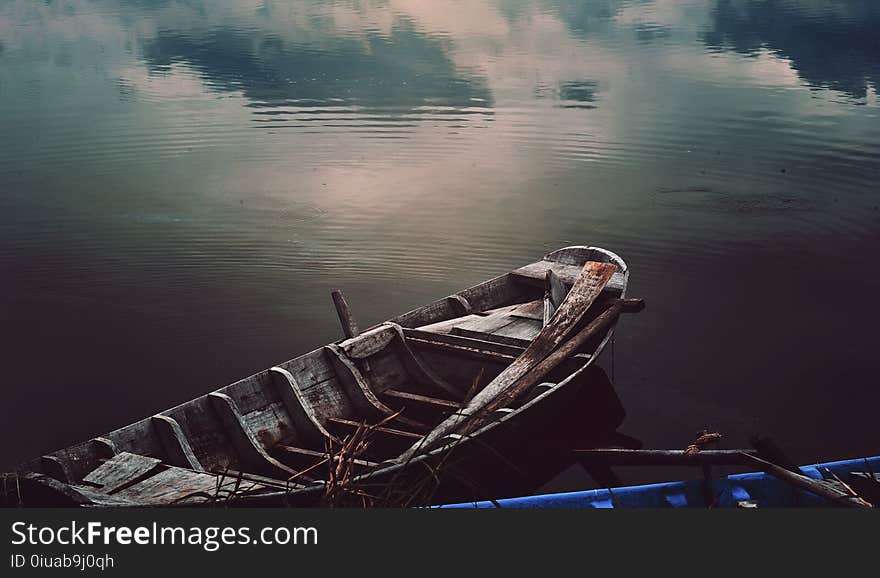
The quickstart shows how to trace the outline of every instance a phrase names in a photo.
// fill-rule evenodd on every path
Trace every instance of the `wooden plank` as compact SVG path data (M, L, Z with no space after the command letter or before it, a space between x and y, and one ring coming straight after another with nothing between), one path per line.
M450 433L454 433L468 422L468 418L483 412L489 412L508 405L525 389L533 385L544 375L531 371L548 357L573 331L607 284L616 269L615 265L609 263L587 262L578 279L555 314L552 323L542 329L540 333L530 344L524 353L471 399L465 411L452 415L426 435L423 443L415 444L398 458L399 462L406 462L418 452L431 448L436 442ZM530 380L522 381L523 377L531 373ZM544 368L548 373L555 365ZM563 359L554 359L556 365ZM512 395L504 395L507 391Z
M450 345L465 350L473 349L484 353L495 354L512 359L522 354L525 348L519 346L506 344L448 333L437 333L413 329L404 328L403 332L406 339L412 343L422 343L426 341L438 346Z
M394 330L385 323L373 329L366 331L357 337L339 343L338 347L342 349L349 358L356 359L364 359L375 354L384 349L392 342L395 337Z
M498 408L510 405L522 394L547 375L556 367L567 360L574 358L582 358L584 354L577 353L588 341L611 326L617 319L622 312L633 312L640 311L644 305L642 299L615 299L602 304L607 308L595 318L586 326L539 362L531 367L508 387L487 399L482 410L488 412ZM473 427L469 427L467 431L472 431ZM480 423L475 420L474 425ZM559 312L564 311L560 307Z
M116 493L116 497L132 501L141 505L168 505L182 501L199 503L209 501L203 494L210 496L222 496L219 492L219 478L212 474L194 472L180 468L171 467L149 478ZM224 485L224 489L231 490L234 486L234 479L227 479Z
M213 392L207 395L212 405L222 422L225 430L243 464L256 469L260 473L266 473L272 475L282 475L286 478L297 473L293 470L269 455L243 419L234 402L228 395Z
M95 485L105 493L109 494L143 479L149 475L161 466L161 460L154 458L122 451L101 465L83 478L83 482Z
M517 318L514 322L503 327L493 333L496 339L499 337L509 338L523 342L531 342L540 332L543 327L543 319Z
M179 423L174 419L168 416L158 414L152 417L152 425L160 438L169 464L192 469L196 471L205 471L196 457L188 440L185 436Z
M269 372L278 393L294 425L298 437L308 443L319 446L323 445L324 440L332 437L322 425L310 403L306 400L293 375L289 372L279 367L271 367Z
M486 311L510 303L521 302L527 299L533 299L541 297L532 288L522 283L508 273L504 275L489 280L457 293L467 299L475 311Z
M453 335L486 341L488 341L520 348L523 352L531 342L531 340L502 335L495 333L467 329L459 327L456 327L449 333ZM512 324L515 320L511 320Z
M398 437L413 439L420 439L424 436L413 432L380 426L372 429L372 431ZM361 426L360 422L339 418L329 418L329 421L349 428L356 429Z
M763 470L767 473L785 482L808 491L835 503L856 508L873 508L871 504L858 496L854 496L831 485L794 472L747 453L742 453L745 459Z
M407 401L412 401L431 406L457 410L464 407L463 403L454 401L431 397L408 392L390 389L386 389L382 394L383 395Z
M746 463L743 452L755 455L754 450L704 450L694 453L688 453L683 450L654 450L604 448L600 449L574 449L581 462L614 465L659 465L680 466L725 465L742 465Z
M582 266L542 260L511 271L512 275L532 285L543 287L545 283L546 274L548 270L552 271L559 281L567 285L574 284L581 272ZM603 290L618 294L623 290L625 283L625 275L623 271L616 271Z
M333 290L331 294L343 331L345 338L349 339L359 335L360 331L347 302L341 290Z
M409 343L415 346L421 346L444 350L447 352L458 355L464 355L486 361L506 364L511 362L516 359L517 355L508 354L495 352L490 350L428 339L421 339L412 337L408 339Z
M327 362L323 349L323 347L301 356L283 363L278 364L277 367L286 370L296 377L296 381L303 393L314 387L319 387L326 381L335 377L335 372L331 364Z
M508 316L519 318L534 319L539 321L543 320L543 300L534 300L520 304L509 310Z

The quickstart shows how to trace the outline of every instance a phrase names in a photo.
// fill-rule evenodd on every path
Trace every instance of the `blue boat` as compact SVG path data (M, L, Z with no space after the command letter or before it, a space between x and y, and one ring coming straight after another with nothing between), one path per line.
M655 508L707 507L703 480L689 480L643 485L508 498L495 500L442 505L441 508ZM712 480L710 485L715 507L727 508L748 506L767 507L828 507L829 501L806 491L794 487L765 472L735 474ZM846 482L854 471L873 475L880 472L880 456L814 464L800 467L802 474L816 480L834 479L830 472Z

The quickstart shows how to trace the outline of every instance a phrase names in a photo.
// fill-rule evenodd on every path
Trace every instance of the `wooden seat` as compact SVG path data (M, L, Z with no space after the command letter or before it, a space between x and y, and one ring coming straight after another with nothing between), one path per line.
M413 329L404 329L404 334L408 342L415 346L430 348L436 350L447 351L451 354L462 354L483 361L508 364L517 358L524 351L524 347L514 344L484 339L452 333L438 333Z
M146 478L161 468L161 460L146 456L125 452L121 452L105 462L83 478L82 483L98 488L102 493L111 494L134 484Z

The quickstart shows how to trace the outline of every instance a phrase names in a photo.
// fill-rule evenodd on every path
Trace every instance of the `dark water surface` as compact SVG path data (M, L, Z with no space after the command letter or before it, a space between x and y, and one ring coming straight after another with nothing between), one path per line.
M615 345L614 377L629 416L622 430L653 447L684 447L702 427L724 432L726 447L743 446L752 433L772 434L799 461L866 455L880 451L878 371L880 212L880 4L871 0L394 0L376 1L186 0L0 0L0 321L2 325L1 466L116 428L340 337L328 291L342 287L363 325L368 325L536 259L548 250L571 244L595 244L616 251L632 265L631 293L647 300L647 311L622 321ZM587 483L571 474L571 487Z

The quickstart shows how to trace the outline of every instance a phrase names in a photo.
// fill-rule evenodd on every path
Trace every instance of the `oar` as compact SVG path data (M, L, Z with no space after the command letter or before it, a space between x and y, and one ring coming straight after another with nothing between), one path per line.
M464 424L475 415L483 415L487 407L500 395L548 357L571 333L610 280L616 269L616 265L591 261L586 263L579 276L548 324L544 327L522 354L475 396L462 411L452 415L436 427L421 440L400 455L396 461L406 462L419 452L429 449L441 439L461 429Z

